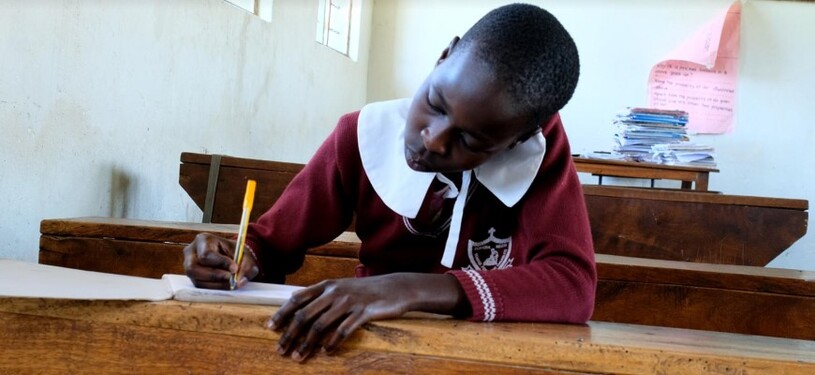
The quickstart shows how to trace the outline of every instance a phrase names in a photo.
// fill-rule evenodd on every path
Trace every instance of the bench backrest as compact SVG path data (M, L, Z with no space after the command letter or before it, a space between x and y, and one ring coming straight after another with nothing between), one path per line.
M807 229L808 205L807 200L727 195L721 194L588 185L583 185L596 253L605 254L682 261L760 266L764 266L804 235ZM239 223L246 178L256 179L258 186L252 218L256 218L275 202L291 179L304 167L300 164L182 152L179 177L179 183L193 200L204 212L205 222L220 223Z

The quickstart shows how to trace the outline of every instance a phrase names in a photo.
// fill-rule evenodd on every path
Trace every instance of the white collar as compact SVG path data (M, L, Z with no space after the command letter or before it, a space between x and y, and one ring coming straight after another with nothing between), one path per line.
M363 167L373 188L385 204L396 213L409 218L415 218L434 179L443 175L433 172L419 172L410 168L405 160L404 137L407 114L411 102L410 98L368 104L361 109L358 122L358 141L360 155ZM477 180L508 207L512 207L522 198L532 184L544 157L546 147L544 137L540 132L536 135L511 149L506 150L492 157L473 171ZM451 223L450 233L458 233L461 222L454 219ZM457 197L458 190L455 186L451 186L454 194L446 197ZM439 178L444 182L451 183L445 178Z

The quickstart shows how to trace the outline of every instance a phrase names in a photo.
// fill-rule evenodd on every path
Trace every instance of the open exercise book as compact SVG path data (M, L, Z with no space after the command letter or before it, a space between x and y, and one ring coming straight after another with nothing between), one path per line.
M196 302L232 303L267 305L280 305L287 301L293 292L303 287L252 282L237 290L229 291L196 288L187 276L167 274L160 279L138 277L87 271L33 263L0 259L0 297L56 298L63 299L104 300L138 300L151 301L174 300Z

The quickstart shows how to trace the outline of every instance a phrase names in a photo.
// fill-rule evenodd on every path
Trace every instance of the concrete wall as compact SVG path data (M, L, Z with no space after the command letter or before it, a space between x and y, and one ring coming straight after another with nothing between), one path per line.
M720 173L711 175L710 188L727 194L805 199L815 203L815 129L812 124L815 117L815 77L812 73L815 57L815 4L806 2L750 1L743 2L740 73L735 131L724 135L692 137L696 141L716 147ZM556 15L572 34L581 53L582 75L575 96L562 113L574 152L612 149L612 123L614 113L627 106L646 105L646 83L650 68L679 43L731 4L730 0L569 0L531 1ZM479 18L491 9L512 1L484 0L379 0L375 3L371 47L368 96L371 101L410 96L432 68L441 51L455 35L461 35ZM815 270L815 233L809 233L773 262L770 266Z
M179 155L185 151L215 153L305 163L342 114L359 108L366 100L367 59L372 1L363 2L363 36L357 63L313 41L318 1L274 0L273 20L269 23L221 0L153 0L123 1L77 0L0 1L0 226L0 258L37 261L39 222L44 218L103 216L200 222L201 212L178 184Z

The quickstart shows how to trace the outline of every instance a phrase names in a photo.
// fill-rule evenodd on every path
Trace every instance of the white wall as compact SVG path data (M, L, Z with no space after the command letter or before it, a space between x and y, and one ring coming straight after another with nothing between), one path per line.
M220 0L159 1L43 0L32 1L0 0L0 192L0 257L36 261L40 219L64 217L105 216L198 222L201 212L178 185L178 155L184 151L216 153L305 163L342 113L360 108L364 102L412 95L446 45L490 9L510 1L484 0L377 0L373 6L373 29L364 28L359 61L355 63L313 41L316 1L274 0L273 22L267 23ZM700 141L717 147L720 172L711 176L711 188L725 193L815 200L815 152L813 132L815 77L811 72L815 58L815 3L751 0L744 3L742 21L742 57L736 130L731 134L701 137ZM645 103L645 79L652 64L690 33L731 3L724 0L554 0L534 2L552 11L572 33L582 54L582 77L574 98L562 113L575 152L610 148L611 141L610 119L619 108ZM815 234L810 233L770 265L815 270ZM371 21L371 0L364 3L363 26Z
M720 173L711 175L710 188L728 194L803 199L815 202L815 133L813 129L815 86L815 3L767 1L749 1L743 2L740 74L735 132L724 135L693 137L696 141L716 147ZM531 2L551 10L573 35L581 54L582 74L575 96L562 113L574 152L609 150L612 144L611 120L617 111L627 106L646 105L646 82L650 68L679 43L732 3L728 0L548 0ZM371 47L368 95L370 101L410 96L429 72L442 50L455 35L461 35L479 18L489 10L512 1L484 0L379 0L375 2ZM810 232L769 265L776 267L815 270L815 233Z
M37 261L40 219L85 216L105 216L180 221L201 221L201 212L178 184L179 155L185 151L216 153L305 163L342 114L359 108L366 100L368 33L363 34L358 63L314 42L317 1L275 0L272 23L268 23L221 0L164 1L41 0L33 1L0 0L0 229L0 258ZM362 25L370 24L372 3L366 0Z

